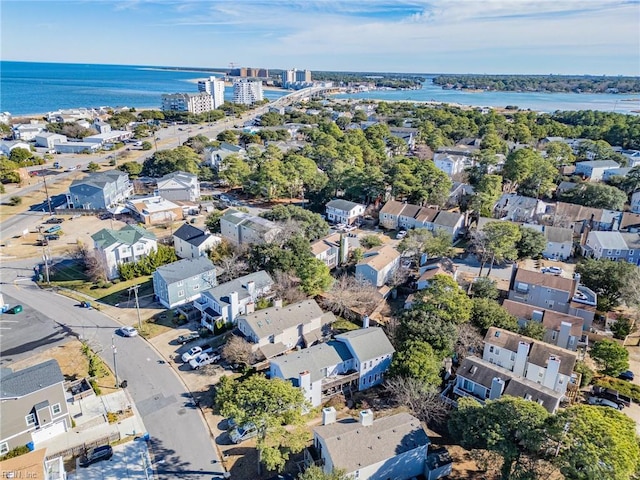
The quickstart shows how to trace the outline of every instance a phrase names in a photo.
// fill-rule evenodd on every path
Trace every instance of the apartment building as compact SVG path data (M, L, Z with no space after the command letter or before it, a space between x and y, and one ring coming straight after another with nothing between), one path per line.
M204 92L208 94L212 97L212 103L213 109L217 109L221 107L224 102L225 86L224 80L220 77L210 76L208 79L202 80L198 82L198 89L200 92Z
M243 79L234 81L233 86L233 103L248 105L252 105L257 102L262 101L264 97L263 93L262 82L260 81L254 81Z
M214 104L213 96L205 92L200 92L198 93L185 93L163 94L162 97L162 111L168 111L187 112L195 114L201 114L215 109Z

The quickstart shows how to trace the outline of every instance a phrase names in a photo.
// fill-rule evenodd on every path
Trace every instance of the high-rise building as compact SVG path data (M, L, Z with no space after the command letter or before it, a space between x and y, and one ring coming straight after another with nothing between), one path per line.
M263 96L262 81L251 81L243 79L234 81L233 88L233 102L240 104L250 105L263 100Z
M220 107L224 102L224 91L225 87L224 80L219 77L212 76L208 79L204 80L198 82L198 88L200 92L205 92L213 97L213 108L216 109Z
M209 94L206 91L195 94L185 93L163 94L162 97L162 111L184 111L196 114L207 112L213 110L213 96Z
M299 70L295 69L287 70L283 71L282 76L282 82L284 87L289 87L295 85L293 84L309 83L312 81L311 74L311 70Z

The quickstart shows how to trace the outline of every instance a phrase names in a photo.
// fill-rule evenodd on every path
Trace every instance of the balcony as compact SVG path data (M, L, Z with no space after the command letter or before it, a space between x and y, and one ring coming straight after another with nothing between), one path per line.
M323 397L329 397L342 392L346 384L349 388L355 384L357 385L360 376L359 372L353 372L342 375L336 375L323 379L321 386L323 394Z

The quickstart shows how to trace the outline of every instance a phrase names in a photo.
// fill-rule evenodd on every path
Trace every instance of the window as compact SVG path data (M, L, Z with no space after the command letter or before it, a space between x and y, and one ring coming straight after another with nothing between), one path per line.
M628 253L629 256L633 256L634 254L634 250L629 250Z
M3 455L9 452L8 443L9 442L2 442L4 443L0 443L0 455Z
M473 383L470 381L466 379L463 379L462 386L463 389L467 391L473 391Z
M178 292L178 296L180 297L184 297L184 290L179 290Z
M199 290L200 286L201 285L194 285L193 288L193 290Z
M494 351L494 347L492 346L490 346L489 351L491 353L495 352Z
M178 281L177 284L177 286L183 286L183 281Z
M36 423L36 419L35 414L28 414L25 418L27 426L35 425Z
M516 353L515 352L511 352L511 356L510 357L511 361L515 361L516 355Z
M52 405L52 411L53 415L57 415L61 413L61 408L59 403Z

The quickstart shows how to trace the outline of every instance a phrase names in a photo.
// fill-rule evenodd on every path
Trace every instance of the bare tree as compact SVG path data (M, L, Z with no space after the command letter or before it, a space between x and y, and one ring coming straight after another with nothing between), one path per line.
M483 336L478 328L468 323L465 323L458 325L458 338L454 348L456 355L460 361L468 356L481 351L483 347Z
M222 356L227 362L237 364L251 365L254 360L254 355L251 344L241 337L237 336L231 336L226 343L222 350Z
M447 418L449 410L449 406L441 400L438 389L413 378L405 377L396 377L385 381L384 387L390 394L395 402L399 405L407 406L416 417L428 425L440 424Z
M301 222L293 219L287 219L286 221L278 222L278 226L279 226L281 230L279 236L278 234L277 242L280 246L284 244L293 237L305 232Z
M323 300L323 305L337 315L347 317L354 311L363 314L369 314L373 311L380 301L381 297L374 286L360 278L344 275L336 280L330 290L326 294Z
M299 288L300 282L298 279L285 272L279 271L275 271L273 275L274 283L271 288L271 292L275 294L277 298L281 299L287 303L297 303L307 298L306 294Z
M215 263L216 267L220 268L222 272L220 276L220 282L226 282L232 280L241 276L248 272L249 266L247 262L240 252L234 250L229 255L219 258Z

